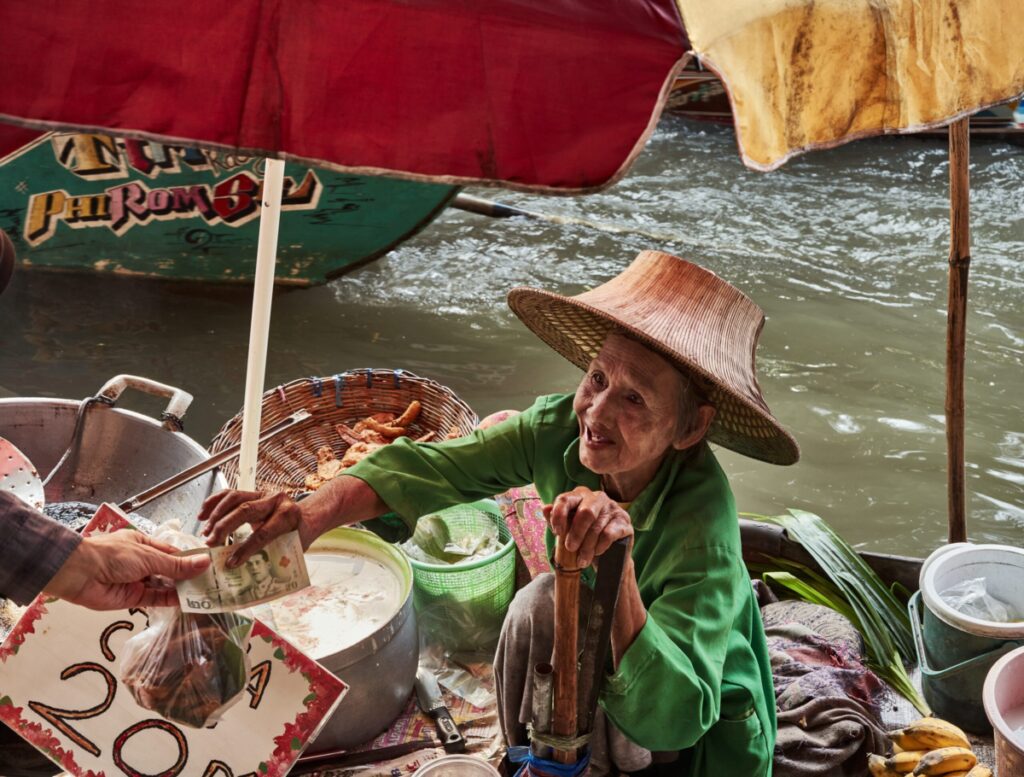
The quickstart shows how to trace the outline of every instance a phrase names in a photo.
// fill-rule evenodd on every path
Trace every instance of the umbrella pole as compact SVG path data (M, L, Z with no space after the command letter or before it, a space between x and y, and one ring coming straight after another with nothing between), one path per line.
M949 125L951 237L949 263L947 338L946 425L948 462L948 542L966 542L964 427L964 393L965 347L968 277L970 261L969 206L969 118L964 118Z
M267 354L284 172L283 160L267 159L262 191L262 202L249 343L239 462L238 488L242 490L255 490L258 440L261 423L262 400Z
M555 578L554 611L555 626L552 664L554 673L554 692L552 730L555 735L573 737L577 736L577 690L578 672L577 668L580 571L576 553L567 550L559 536L555 551ZM554 760L568 765L577 761L577 751L556 749L554 753Z

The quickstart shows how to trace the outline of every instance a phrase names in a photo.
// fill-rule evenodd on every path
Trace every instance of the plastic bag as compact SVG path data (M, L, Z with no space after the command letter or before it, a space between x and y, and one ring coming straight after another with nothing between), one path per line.
M199 614L182 612L178 607L150 608L148 626L125 643L120 666L121 679L139 705L177 723L197 728L212 724L241 697L248 681L250 663L247 652L253 620L237 613ZM176 522L168 521L155 533L157 539L183 549L204 545L202 541L180 531Z
M496 703L493 667L493 652L469 657L469 661L464 653L458 660L444 649L442 645L420 632L420 665L433 673L441 686L480 709L491 709Z
M121 679L139 705L169 720L200 729L213 723L242 696L248 680L250 665L247 650L252 621L235 613L203 614L185 613L175 608L157 608L150 611L150 622L147 628L127 641L121 663Z
M956 585L941 592L940 596L945 603L955 610L967 616L990 622L1006 623L1017 621L1021 619L1011 606L987 593L985 578L975 578L960 582Z
M432 514L418 518L413 536L399 546L410 556L421 562L433 564L453 564L475 561L497 553L502 547L496 525L484 515L478 520L466 525L464 521L458 522L448 519L442 514Z

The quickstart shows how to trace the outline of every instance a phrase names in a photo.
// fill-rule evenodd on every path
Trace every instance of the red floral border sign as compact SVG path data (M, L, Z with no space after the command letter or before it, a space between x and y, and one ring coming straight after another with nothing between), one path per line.
M97 613L54 598L37 597L0 648L0 719L75 777L284 777L333 712L348 689L344 683L257 620L252 631L249 652L251 672L244 695L212 728L196 729L181 726L137 705L119 678L119 659L126 640L146 627L147 617L143 609ZM105 504L86 528L86 533L111 531L131 526L122 512Z

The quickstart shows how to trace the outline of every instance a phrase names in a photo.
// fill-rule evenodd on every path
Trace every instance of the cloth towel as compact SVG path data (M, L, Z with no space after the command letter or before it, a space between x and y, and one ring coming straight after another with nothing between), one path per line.
M776 696L778 731L774 756L773 777L860 777L867 774L867 754L888 752L889 740L880 722L881 704L887 692L886 687L865 665L862 640L848 619L828 608L804 602L785 601L762 607L771 659Z

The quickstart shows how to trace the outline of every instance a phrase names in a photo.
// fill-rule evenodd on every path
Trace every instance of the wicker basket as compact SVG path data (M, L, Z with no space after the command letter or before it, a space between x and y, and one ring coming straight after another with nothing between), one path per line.
M284 491L294 495L305 490L305 476L317 470L316 450L328 444L340 460L348 446L335 429L337 423L353 424L371 414L385 412L401 414L414 399L423 405L419 417L408 426L410 436L418 437L432 431L442 440L454 426L464 435L472 432L479 420L471 408L447 387L403 370L358 369L330 377L299 379L268 391L263 395L261 425L264 429L304 408L314 416L311 421L261 444L257 462L256 489L266 491ZM226 423L213 439L209 452L216 453L241 441L242 417L240 412ZM223 475L233 487L237 485L238 461L233 459L222 466Z

